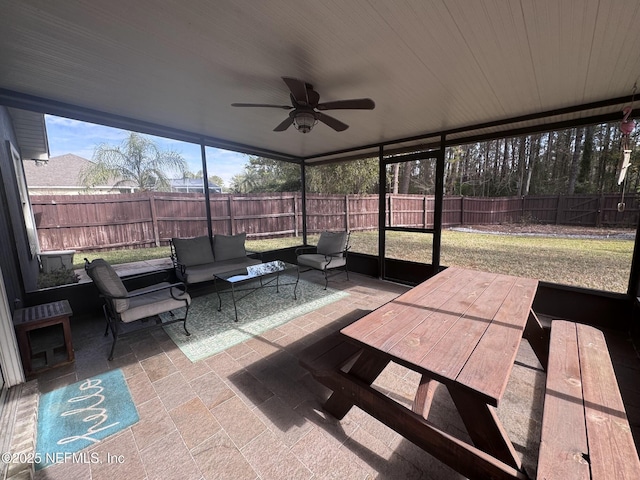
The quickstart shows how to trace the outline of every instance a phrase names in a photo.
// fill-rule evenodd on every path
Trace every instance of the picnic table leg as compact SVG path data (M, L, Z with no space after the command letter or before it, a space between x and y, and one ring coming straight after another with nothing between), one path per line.
M546 371L548 362L549 350L549 335L547 331L545 331L540 321L534 311L530 309L530 313L522 336L528 341L541 364Z
M353 376L362 382L371 385L389 363L389 359L370 353L372 352L363 351L351 368L348 371L349 376ZM354 404L354 400L350 397L336 390L331 395L324 405L324 409L333 416L338 419L342 419L348 412Z
M419 386L413 402L412 411L420 415L424 418L427 419L436 389L438 383L426 375L423 374L421 378Z
M448 385L448 389L470 437L476 447L508 465L521 471L521 462L498 417L494 407L486 404L467 391Z

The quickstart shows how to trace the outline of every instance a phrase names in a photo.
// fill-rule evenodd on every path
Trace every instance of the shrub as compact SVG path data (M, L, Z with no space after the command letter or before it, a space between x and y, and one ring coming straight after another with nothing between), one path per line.
M79 276L72 270L62 269L58 269L48 273L41 272L39 275L37 285L39 289L40 289L70 284L79 282Z

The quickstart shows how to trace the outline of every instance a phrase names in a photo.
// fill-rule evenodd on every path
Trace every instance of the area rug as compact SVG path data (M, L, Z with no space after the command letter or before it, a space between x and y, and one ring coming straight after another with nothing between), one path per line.
M313 311L347 296L348 293L329 288L325 291L322 285L300 279L297 289L297 301L293 296L293 285L281 285L277 294L275 287L261 288L237 301L238 322L235 322L233 303L230 291L221 292L222 304L222 311L218 312L218 297L215 293L193 298L187 321L187 327L191 335L187 337L180 323L164 327L168 334L185 355L193 362L206 358L273 328L284 324L297 317ZM288 275L281 275L280 284L295 282L295 278ZM242 284L238 288L251 288L257 284ZM248 292L236 292L237 299Z
M42 395L39 401L37 431L36 451L34 458L37 471L52 464L79 461L91 462L93 458L90 454L76 453L136 423L140 419L122 371L118 369L64 387Z

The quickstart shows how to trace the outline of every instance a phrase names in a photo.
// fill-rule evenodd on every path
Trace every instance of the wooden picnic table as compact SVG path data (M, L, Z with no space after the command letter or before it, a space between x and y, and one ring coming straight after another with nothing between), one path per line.
M455 267L450 267L340 331L341 338L360 349L359 356L347 366L333 373L325 371L325 383L334 391L325 405L326 411L341 419L354 404L358 406L461 473L472 478L527 478L522 469L520 460L496 413L496 409L505 391L523 335L532 335L532 345L546 368L544 348L538 350L536 341L542 329L531 309L538 284L537 280ZM370 386L391 360L422 375L411 411ZM474 444L468 444L446 433L427 421L436 382L446 386Z

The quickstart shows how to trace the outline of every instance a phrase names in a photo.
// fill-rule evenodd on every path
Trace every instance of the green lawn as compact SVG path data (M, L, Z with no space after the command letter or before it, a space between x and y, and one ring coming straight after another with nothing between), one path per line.
M633 240L605 239L589 239L499 235L444 230L442 237L442 265L455 265L496 272L524 276L528 276L555 283L578 286L614 292L626 292L634 244ZM413 233L387 232L387 257L427 263L431 262L432 235ZM84 256L90 260L101 257L113 264L138 261L169 256L169 247L153 248L75 254L75 268L82 268ZM351 251L378 255L378 232L354 232L351 236ZM256 251L264 251L302 244L300 238L293 238L258 240L247 241L247 248ZM315 243L317 236L310 236L309 243Z

